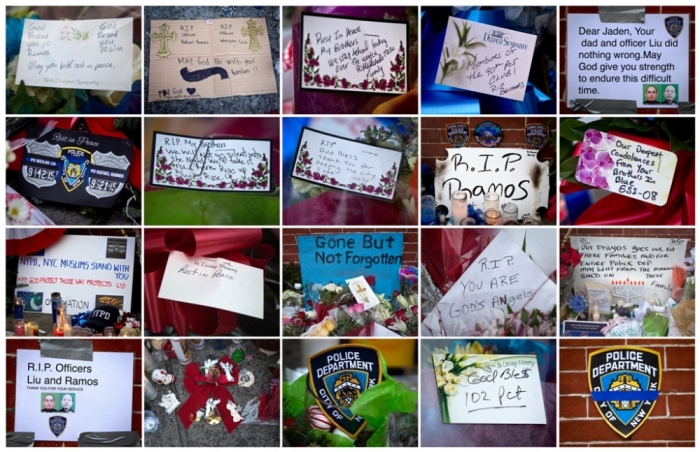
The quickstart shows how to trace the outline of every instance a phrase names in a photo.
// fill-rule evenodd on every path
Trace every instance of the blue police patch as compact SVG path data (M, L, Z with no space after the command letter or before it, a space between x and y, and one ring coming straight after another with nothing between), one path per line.
M446 125L446 132L447 138L450 143L457 148L462 148L460 147L466 146L469 141L470 137L469 131L468 124L460 123L454 123Z
M58 438L65 430L67 423L67 418L62 416L53 416L49 418L49 426L52 433Z
M83 149L74 147L62 147L60 157L62 170L61 179L69 192L79 187L85 179L89 170L89 166L91 162L91 153Z
M664 23L667 31L674 39L679 36L683 28L683 18L679 16L671 16L664 19Z

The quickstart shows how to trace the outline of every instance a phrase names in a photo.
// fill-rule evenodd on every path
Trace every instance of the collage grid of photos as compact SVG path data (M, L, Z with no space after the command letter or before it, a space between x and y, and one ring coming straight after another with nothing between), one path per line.
M134 6L9 5L5 7L6 80L5 359L5 447L397 447L430 448L696 447L695 318L695 6L687 2L671 6L464 5L434 6L420 2L404 6L156 5L149 0Z

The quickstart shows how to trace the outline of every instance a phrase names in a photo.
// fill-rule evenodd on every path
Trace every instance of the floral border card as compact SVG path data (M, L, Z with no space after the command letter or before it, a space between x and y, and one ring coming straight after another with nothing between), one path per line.
M358 303L364 307L364 311L368 311L378 305L380 302L376 295L368 283L364 276L360 276L353 278L345 280L351 292L355 297Z
M184 189L235 192L245 192L268 193L272 191L270 180L270 168L272 141L267 139L231 138L199 138L181 135L164 133L155 131L153 137L153 143L150 185Z
M671 152L593 129L585 131L582 149L574 177L581 183L663 207L667 202L677 162L677 156Z
M481 23L450 17L448 23L439 66L436 76L435 83L519 101L524 99L537 36Z
M392 202L394 198L401 165L402 154L392 149L379 147L348 139L309 128L304 126L298 143L291 177L342 190Z
M407 81L406 46L408 35L408 21L363 19L340 16L311 13L301 13L301 34L303 46L301 58L300 90L315 90L363 92L390 94L402 94L407 92Z
M506 355L434 353L433 358L443 423L484 424L545 424L547 423L536 355Z
M16 83L23 81L28 86L98 90L130 91L132 84L132 72L123 68L132 68L132 52L133 18L63 21L51 21L26 19L23 28L16 79Z

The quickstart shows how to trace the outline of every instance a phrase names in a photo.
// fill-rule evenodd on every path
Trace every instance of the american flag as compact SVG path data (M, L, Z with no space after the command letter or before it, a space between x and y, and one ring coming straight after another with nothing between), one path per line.
M25 311L34 312L42 312L43 292L33 292L17 291L16 296L22 299L25 305Z

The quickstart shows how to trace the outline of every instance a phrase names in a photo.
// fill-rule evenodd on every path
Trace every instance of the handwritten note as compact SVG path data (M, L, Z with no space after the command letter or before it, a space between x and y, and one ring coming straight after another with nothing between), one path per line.
M537 150L494 148L481 150L472 148L447 149L448 155L446 160L436 161L435 193L437 203L447 206L451 216L451 194L456 191L465 191L468 196L468 202L482 209L484 194L492 190L500 195L501 203L512 202L518 206L519 218L526 218L539 207L547 207L549 187L548 168L547 164L537 160Z
M400 152L347 139L305 127L301 134L291 176L295 178L309 181L322 185L389 201L394 199L402 156Z
M472 91L520 101L524 99L537 36L494 26L451 17L448 22L444 44L435 82Z
M585 132L583 147L578 163L575 176L579 182L659 206L663 206L667 202L678 158L674 153L607 133L591 129Z
M441 300L438 306L425 318L424 325L433 331L440 331L439 314L448 335L460 336L467 335L477 323L488 324L495 320L503 322L509 305L515 313L523 308L532 310L536 308L543 312L550 312L556 303L556 286L524 252L504 232L500 232L496 237L482 252Z
M264 315L264 275L262 270L220 258L198 257L190 257L181 252L173 251L169 256L159 294L162 298L216 308L262 319Z
M583 237L571 236L571 246L583 255L580 265L576 269L574 286L576 290L584 292L586 288L585 284L591 281L609 284L613 281L627 278L644 281L644 298L648 301L659 301L664 302L671 296L673 267L684 259L688 240L678 239L610 237ZM617 302L613 293L613 305Z
M301 89L368 92L391 94L400 94L407 92L407 51L408 23L404 21L380 20L370 20L309 13L302 13L302 48L303 54L301 58Z
M131 70L124 70L132 67L132 17L118 19L61 21L50 21L26 19L23 28L16 79L18 84L22 80L27 86L125 91L131 91Z
M265 18L238 18L226 19L175 21L151 20L150 62L148 98L150 102L176 99L213 98L242 95L277 93L277 88Z
M433 353L433 360L440 397L446 401L440 405L444 422L449 423L480 424L547 424L536 355L462 355Z
M272 145L271 140L244 139L200 138L154 132L151 172L151 185L178 188L200 190L259 192L270 192L270 164Z

